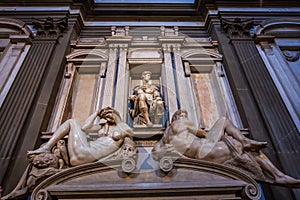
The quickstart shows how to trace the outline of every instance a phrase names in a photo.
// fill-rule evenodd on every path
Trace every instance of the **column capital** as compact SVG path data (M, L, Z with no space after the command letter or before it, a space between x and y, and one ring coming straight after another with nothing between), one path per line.
M181 47L181 44L173 44L172 47L173 45L173 50L176 51L180 51Z
M171 52L171 50L172 44L162 44L163 52L168 53L166 52Z
M61 36L67 30L68 26L68 18L66 17L63 18L58 20L54 20L52 17L48 17L45 19L41 19L33 18L32 23L36 31L36 38L47 38L56 39Z
M234 39L241 38L247 38L252 36L252 29L254 25L254 19L240 19L242 18L229 19L221 18L221 27L225 32L228 38Z

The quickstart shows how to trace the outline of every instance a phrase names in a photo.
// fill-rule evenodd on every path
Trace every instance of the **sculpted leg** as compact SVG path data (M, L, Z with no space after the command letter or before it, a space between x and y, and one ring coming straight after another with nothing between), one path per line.
M258 153L254 153L256 161L258 162L262 169L263 169L269 173L274 179L274 182L280 184L297 186L298 188L300 185L300 180L295 179L287 175L282 172L270 161L266 155L260 152Z
M227 134L231 136L235 139L242 143L243 147L245 151L257 151L261 149L266 147L267 143L265 142L260 142L253 140L250 139L244 136L236 126L229 120L225 118L225 124L224 129Z
M76 134L74 133L78 134L78 140L80 137L80 142L83 140L81 139L86 137L86 134L81 130L81 126L80 125L76 120L71 119L66 121L54 132L54 133L48 142L38 149L37 149L33 151L29 151L28 154L38 153L45 152L50 152L52 147L60 140L67 135ZM71 125L73 130L71 132ZM69 143L68 145L73 145Z
M149 117L148 106L146 100L147 102L146 96L144 95L140 95L139 98L139 108L141 113L145 120L146 125L148 126L152 126L152 124Z

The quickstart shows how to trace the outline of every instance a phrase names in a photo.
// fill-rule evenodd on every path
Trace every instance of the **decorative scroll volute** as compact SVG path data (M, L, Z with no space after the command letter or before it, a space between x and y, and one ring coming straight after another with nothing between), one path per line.
M254 24L254 20L252 19L245 19L245 20L238 18L236 18L232 20L222 18L221 21L221 25L222 29L226 32L227 37L232 38L238 38L247 37L251 36L251 28L252 28Z

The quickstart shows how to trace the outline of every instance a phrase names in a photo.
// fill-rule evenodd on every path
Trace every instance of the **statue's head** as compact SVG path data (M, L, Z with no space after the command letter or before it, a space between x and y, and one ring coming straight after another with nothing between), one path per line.
M187 119L188 118L188 114L186 110L178 110L173 114L171 122L173 122L179 119Z
M150 80L152 73L151 71L144 71L142 74L141 78L145 80L146 79Z
M120 114L114 109L108 106L109 107L102 108L99 115L100 117L101 118L105 120L110 124L115 124L122 120L121 119Z

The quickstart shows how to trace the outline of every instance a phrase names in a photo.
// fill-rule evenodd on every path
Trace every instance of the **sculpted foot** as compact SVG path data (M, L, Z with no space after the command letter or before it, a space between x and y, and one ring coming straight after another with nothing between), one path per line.
M145 124L147 125L145 126L149 127L153 127L153 123L149 122Z
M283 175L275 178L275 183L280 184L278 185L283 185L289 187L291 187L300 188L300 180L296 179L293 178L287 175Z
M248 139L250 140L246 140L244 145L243 146L244 151L258 151L263 148L266 148L267 146L267 142L260 142L252 140Z

